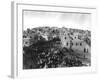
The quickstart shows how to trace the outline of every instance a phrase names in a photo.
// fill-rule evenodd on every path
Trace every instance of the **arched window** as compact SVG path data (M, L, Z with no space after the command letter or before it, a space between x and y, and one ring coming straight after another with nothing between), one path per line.
M24 38L28 37L24 35L23 38Z
M67 45L68 47L68 43L67 41Z
M80 43L80 46L82 46L82 43Z
M28 44L28 42L25 42L25 44Z
M86 48L84 48L84 54L86 52Z

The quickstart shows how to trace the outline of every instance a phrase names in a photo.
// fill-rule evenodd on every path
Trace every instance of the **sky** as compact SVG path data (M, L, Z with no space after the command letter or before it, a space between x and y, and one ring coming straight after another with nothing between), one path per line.
M53 12L39 11L24 11L23 18L24 16L23 20L24 18L24 24L23 22L24 26L24 30L26 30L28 28L32 28L42 26L47 26L54 27L52 26L59 27L65 27L63 26L70 28L81 29L85 30L83 29L88 30L92 29L91 28L91 14L85 13L78 13L72 12L74 13L68 12L65 13L61 12Z

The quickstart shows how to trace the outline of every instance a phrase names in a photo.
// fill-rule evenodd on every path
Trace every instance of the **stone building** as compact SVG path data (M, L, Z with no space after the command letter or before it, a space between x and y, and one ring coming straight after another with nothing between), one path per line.
M67 29L62 28L60 31L60 36L61 42L61 46L69 49L70 47L70 41L69 32L65 30Z
M78 37L82 34L81 33L75 32L72 33L74 34L70 34L69 31L68 31L64 29L62 29L60 33L60 37L62 45L61 46L66 48L69 49L71 48L73 51L83 53L90 53L91 49L91 47L82 39Z

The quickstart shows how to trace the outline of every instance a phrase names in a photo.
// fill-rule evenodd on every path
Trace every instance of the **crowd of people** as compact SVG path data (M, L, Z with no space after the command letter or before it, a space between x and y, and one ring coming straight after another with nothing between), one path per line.
M46 42L48 43L44 42L47 44L40 45L38 44L42 44L38 42L37 44L34 44L28 47L25 47L23 48L24 52L24 61L25 59L24 63L24 66L27 65L25 68L29 68L30 70L30 68L34 69L39 68L49 68L64 67L69 67L78 66L82 66L82 62L76 58L77 57L70 54L71 52L69 51L65 48L60 49L58 46L58 48L54 46L53 47L54 43ZM51 46L47 46L50 44L51 44ZM67 55L65 54L68 53Z
M87 66L85 65L84 65L78 55L72 54L76 52L73 52L73 50L69 49L68 49L65 47L61 47L61 41L59 37L58 36L50 38L51 39L47 40L43 37L39 35L34 35L34 37L32 37L28 40L30 40L31 45L27 46L23 46L23 68L26 69L35 69L46 68L50 68L65 67L74 67ZM33 32L30 30L29 32L29 30L25 33L28 33L27 35L25 34L24 37L26 38L27 36L30 37L30 31ZM33 39L34 38L36 39Z

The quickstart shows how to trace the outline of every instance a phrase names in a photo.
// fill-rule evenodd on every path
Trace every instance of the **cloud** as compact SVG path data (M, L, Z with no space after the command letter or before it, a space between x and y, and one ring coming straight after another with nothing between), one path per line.
M69 26L75 28L90 29L91 21L91 15L90 14L78 13L73 13L67 12L69 13L65 12L67 13L57 12L53 12L39 11L24 11L24 29L35 27L40 26L59 26L57 27L61 26L59 27L64 26Z

